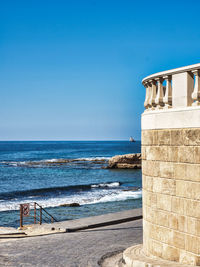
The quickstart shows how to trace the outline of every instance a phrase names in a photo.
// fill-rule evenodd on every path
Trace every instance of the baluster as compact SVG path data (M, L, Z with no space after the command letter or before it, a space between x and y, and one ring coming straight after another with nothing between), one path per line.
M153 109L154 111L156 104L155 105L156 92L156 82L157 81L153 80L148 81L151 83L151 94L149 103L150 103L152 111Z
M146 95L144 105L145 108L148 109L148 106L149 102L148 104L149 100L149 88L148 83L145 83L144 86L146 89Z
M166 108L167 109L172 107L172 91L171 80L171 76L166 76L162 77L166 80L166 88L165 95L163 99L163 101L165 104L164 108Z
M155 98L155 103L157 104L156 108L159 109L163 108L164 105L163 100L163 78L159 77L161 78L157 78L156 80L158 83L158 87L156 99Z
M195 83L194 88L194 92L193 90L192 96L191 96L194 101L192 104L194 106L199 106L200 104L200 83L199 70L195 70L191 72L194 74Z

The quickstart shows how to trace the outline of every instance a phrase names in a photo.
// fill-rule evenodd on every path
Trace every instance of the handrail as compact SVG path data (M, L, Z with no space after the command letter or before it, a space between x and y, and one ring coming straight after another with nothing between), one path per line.
M36 205L37 205L45 212L52 218L54 219L54 221L58 222L56 218L55 220L55 216L54 218L49 212L47 212L45 208L44 208L36 202L35 201Z
M49 219L51 223L56 222L58 222L58 220L53 216L45 209L39 204L36 202L32 202L28 203L20 204L20 228L22 229L25 222L27 223L28 222L29 224L31 219L35 220L32 222L35 224L39 223L41 225L43 221L47 223L49 223ZM39 210L39 215L38 213ZM37 208L38 206L38 210Z
M181 73L194 70L199 69L200 69L200 63L198 63L196 64L190 65L182 67L169 70L156 73L153 74L145 77L142 81L143 86L144 84L144 83L151 79L158 78L163 76L177 74L177 73Z

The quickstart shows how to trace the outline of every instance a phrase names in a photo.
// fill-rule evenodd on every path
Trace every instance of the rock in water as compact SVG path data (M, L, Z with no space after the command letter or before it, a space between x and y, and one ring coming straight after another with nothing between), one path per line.
M61 204L60 207L78 207L81 205L78 203L71 203L67 204Z
M131 154L119 155L115 156L110 159L109 158L108 167L109 168L128 169L140 169L141 167L141 153L134 153L136 154Z

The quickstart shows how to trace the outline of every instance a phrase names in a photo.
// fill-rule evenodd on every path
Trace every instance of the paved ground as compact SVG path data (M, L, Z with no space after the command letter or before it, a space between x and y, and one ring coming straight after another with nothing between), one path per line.
M122 250L130 246L138 243L142 243L142 220L137 220L135 221L129 222L93 229L81 231L80 232L56 234L52 235L26 238L0 243L0 266L37 266L44 267L48 266L71 267L98 267L98 262L102 256L108 253Z

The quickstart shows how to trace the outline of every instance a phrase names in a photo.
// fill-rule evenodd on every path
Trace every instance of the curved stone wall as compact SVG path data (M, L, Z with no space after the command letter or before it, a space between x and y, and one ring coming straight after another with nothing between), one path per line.
M200 265L200 128L161 129L147 130L142 129L142 162L143 184L143 233L144 238L143 243L143 248L146 255L159 257L168 260L193 265Z

